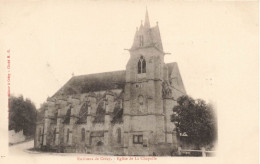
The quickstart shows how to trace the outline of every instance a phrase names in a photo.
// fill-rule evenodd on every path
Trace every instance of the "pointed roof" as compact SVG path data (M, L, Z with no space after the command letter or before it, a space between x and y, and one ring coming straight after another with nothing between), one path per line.
M163 53L163 48L160 33L158 23L156 26L152 27L150 27L150 23L149 18L148 11L146 8L145 20L144 25L143 25L142 21L140 26L137 30L135 34L133 45L132 44L131 50L140 49L138 48L152 47L156 48L158 50Z
M168 69L168 77L169 79L173 79L174 81L174 85L173 83L174 89L183 94L186 94L186 92L184 84L182 80L182 77L179 70L178 64L175 62L171 62L173 63L167 63L166 65ZM178 95L177 97L179 97Z
M150 24L148 12L147 8L146 7L146 11L145 18L144 27L149 28L150 28Z

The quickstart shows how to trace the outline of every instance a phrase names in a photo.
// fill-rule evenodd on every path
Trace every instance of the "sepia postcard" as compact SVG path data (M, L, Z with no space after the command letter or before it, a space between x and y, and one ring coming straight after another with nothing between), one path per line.
M1 134L0 163L81 163L85 162L96 163L183 163L254 164L259 163L259 24L259 1L222 1L196 0L186 1L154 0L150 1L140 0L115 1L111 0L66 0L62 1L40 0L0 0L0 80Z

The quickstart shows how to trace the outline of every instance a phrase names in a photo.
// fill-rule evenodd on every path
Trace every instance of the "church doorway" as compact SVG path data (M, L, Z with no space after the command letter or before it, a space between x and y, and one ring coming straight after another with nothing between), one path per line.
M103 149L104 147L104 143L101 141L99 141L95 144L94 149L94 153L97 154L101 154L105 151Z

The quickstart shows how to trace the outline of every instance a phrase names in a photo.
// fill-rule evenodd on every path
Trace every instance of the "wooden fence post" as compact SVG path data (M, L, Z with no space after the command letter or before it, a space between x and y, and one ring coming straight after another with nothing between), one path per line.
M179 157L181 154L181 147L178 147L177 153Z
M201 148L202 152L202 157L206 157L206 152L204 147Z

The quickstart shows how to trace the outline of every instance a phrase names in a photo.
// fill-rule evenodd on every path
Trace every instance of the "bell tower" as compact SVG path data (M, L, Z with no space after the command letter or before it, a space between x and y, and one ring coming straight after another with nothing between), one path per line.
M140 27L136 31L133 44L130 50L130 58L126 66L126 78L124 102L124 141L124 147L129 147L125 149L125 154L130 155L136 155L131 153L131 150L138 151L139 148L141 152L147 152L149 145L157 144L165 142L164 123L164 117L162 93L162 86L164 70L164 54L158 23L155 27L150 27L150 23L147 9L146 11L144 25L142 21ZM141 154L145 156L150 154Z

